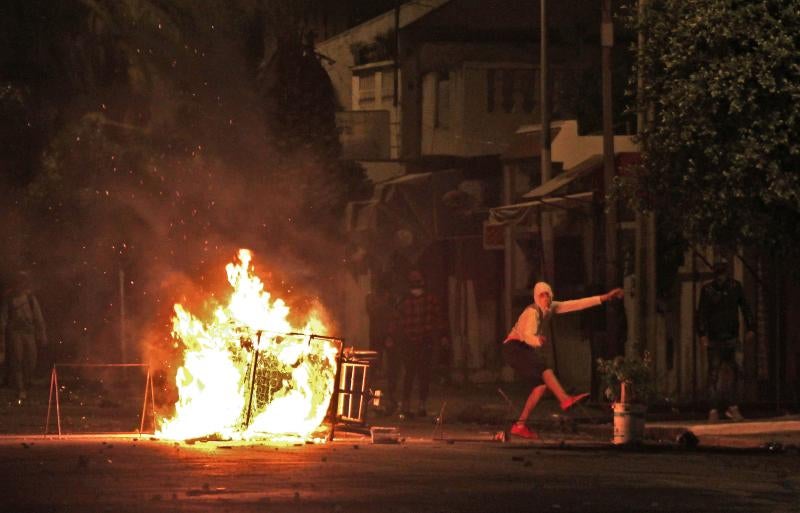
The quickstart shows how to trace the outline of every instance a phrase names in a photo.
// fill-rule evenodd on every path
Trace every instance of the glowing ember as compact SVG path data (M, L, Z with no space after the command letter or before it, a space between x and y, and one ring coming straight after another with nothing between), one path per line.
M176 379L179 395L174 418L162 421L156 436L169 439L186 439L214 435L230 438L276 437L286 435L307 437L323 422L332 395L336 368L337 346L327 339L314 337L311 333L325 333L325 326L313 315L302 329L294 329L288 321L289 307L280 299L272 299L250 265L251 255L248 250L239 250L238 263L230 263L226 267L229 282L234 289L227 306L218 306L209 322L200 321L179 304L174 305L173 336L181 340L185 348L183 366L177 370Z

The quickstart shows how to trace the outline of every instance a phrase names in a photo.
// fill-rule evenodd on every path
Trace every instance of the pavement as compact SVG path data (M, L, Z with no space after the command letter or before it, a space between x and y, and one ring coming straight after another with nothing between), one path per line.
M527 389L514 383L454 384L434 383L426 405L427 415L406 417L386 413L383 405L368 407L363 423L337 426L334 433L335 440L372 442L372 432L376 433L377 441L399 441L409 443L496 443L586 446L613 446L613 413L608 403L587 401L563 413L553 397L542 399L529 420L529 427L539 434L541 440L533 441L509 435L508 430L527 396ZM142 389L138 384L114 396L107 385L63 392L59 418L49 392L49 383L39 383L30 390L26 401L20 405L12 389L0 387L0 437L5 439L50 436L58 434L58 419L65 434L89 436L93 433L124 436L139 435L142 407ZM655 409L647 413L643 440L635 445L639 447L671 447L787 451L797 452L800 447L800 414L790 411L778 415L767 408L756 409L741 405L746 420L709 423L701 410L671 408L667 411ZM152 436L152 419L145 414L145 427L140 436ZM156 391L156 413L169 410L170 405L160 401ZM412 401L412 412L419 405Z
M370 413L368 425L395 428L410 439L424 439L450 443L469 441L571 445L614 445L613 412L609 403L588 401L578 405L567 412L562 412L553 396L543 399L533 412L527 425L541 436L539 441L533 442L510 435L508 429L521 408L528 391L516 384L500 383L489 383L478 385L433 385L427 405L428 414L424 419L382 415L379 409ZM733 449L800 452L800 414L791 411L778 414L769 408L741 405L745 417L743 421L723 420L709 423L704 409L686 407L682 410L675 407L656 409L647 413L643 438L637 445L641 447L672 446L691 448Z

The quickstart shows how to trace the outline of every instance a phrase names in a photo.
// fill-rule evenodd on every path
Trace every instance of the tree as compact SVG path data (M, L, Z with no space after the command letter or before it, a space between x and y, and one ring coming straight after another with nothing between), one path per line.
M322 57L314 49L315 30L307 25L306 21L314 11L314 2L275 1L265 15L267 30L271 35L273 51L265 57L259 82L263 100L268 141L274 151L276 163L280 172L276 179L277 185L302 191L305 207L300 220L309 222L323 214L323 219L337 220L347 201L367 194L368 188L363 169L359 165L340 161L341 149L335 115L339 108L332 83L321 63ZM303 214L310 216L303 220Z
M690 243L756 247L794 258L800 256L800 136L800 0L649 0L639 24L646 41L638 56L636 65L645 83L639 91L637 108L646 114L647 121L641 132L642 162L640 172L625 182L637 207L656 212L667 237L679 237Z

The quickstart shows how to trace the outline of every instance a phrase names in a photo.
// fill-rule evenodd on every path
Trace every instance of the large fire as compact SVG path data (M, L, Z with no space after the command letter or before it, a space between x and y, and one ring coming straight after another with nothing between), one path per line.
M327 339L316 337L311 334L327 332L317 315L312 315L301 330L292 327L288 320L289 308L281 299L272 299L250 264L252 256L248 250L239 250L238 262L226 265L227 277L234 290L227 305L218 306L207 322L201 321L178 304L174 305L173 334L185 347L183 364L177 371L176 380L179 396L174 417L161 422L156 435L162 438L180 440L215 435L231 439L272 438L288 435L308 437L322 424L333 392L338 346Z

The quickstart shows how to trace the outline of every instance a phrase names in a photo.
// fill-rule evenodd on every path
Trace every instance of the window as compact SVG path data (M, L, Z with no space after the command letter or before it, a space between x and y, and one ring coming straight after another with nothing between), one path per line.
M486 100L487 112L523 113L532 114L537 104L538 84L538 70L519 68L507 69L495 68L487 70L487 96Z
M375 75L371 73L369 74L359 76L359 104L375 102Z
M436 86L436 111L435 126L438 128L450 128L450 110L450 85L449 74L445 72L438 75Z

